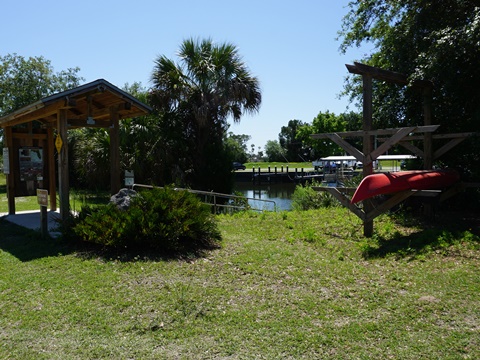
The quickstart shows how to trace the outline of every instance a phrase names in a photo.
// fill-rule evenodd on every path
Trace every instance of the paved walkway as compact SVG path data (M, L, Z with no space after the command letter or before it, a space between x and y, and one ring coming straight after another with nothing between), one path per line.
M23 211L17 212L13 215L8 215L8 213L0 213L0 218L4 219L10 222L29 229L41 231L40 230L41 225L40 220L40 210L34 210L32 211ZM50 236L55 237L61 236L58 230L59 224L60 214L57 209L57 211L47 211L48 217L48 228Z

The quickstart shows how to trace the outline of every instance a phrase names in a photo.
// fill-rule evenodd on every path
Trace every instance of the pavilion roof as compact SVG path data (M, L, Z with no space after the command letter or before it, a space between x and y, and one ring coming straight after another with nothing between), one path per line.
M148 114L152 109L147 105L141 102L131 95L115 86L103 79L99 79L69 90L54 94L49 96L0 118L0 126L5 127L12 126L33 121L38 121L44 124L53 123L54 128L56 125L58 109L68 109L67 121L70 128L81 127L106 127L110 126L110 119L111 109L114 109L118 114L119 119L131 118Z

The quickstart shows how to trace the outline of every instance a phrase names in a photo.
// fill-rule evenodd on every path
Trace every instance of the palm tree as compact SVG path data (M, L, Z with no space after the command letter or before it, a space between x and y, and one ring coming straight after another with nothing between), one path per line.
M229 158L220 159L224 164L209 165L212 161L208 156L219 156L223 150L225 135L228 129L228 119L232 118L237 123L245 113L254 113L258 111L261 101L261 96L258 79L251 75L246 65L242 60L236 47L229 43L215 45L210 38L200 41L188 39L181 44L178 55L180 59L179 64L163 56L157 57L151 78L153 85L150 96L153 106L163 114L165 119L181 127L181 142L176 144L187 151L186 157L190 157L191 169L181 169L185 171L192 171L195 184L207 190L212 184L212 179L217 173L218 166L227 166L230 173Z

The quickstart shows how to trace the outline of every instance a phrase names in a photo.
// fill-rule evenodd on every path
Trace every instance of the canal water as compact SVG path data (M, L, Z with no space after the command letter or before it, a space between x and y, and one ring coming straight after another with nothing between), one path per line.
M249 204L252 208L264 210L274 210L275 206L277 211L287 210L291 210L291 205L292 201L291 199L295 189L295 184L290 182L288 183L262 184L263 185L253 184L250 182L236 182L234 188L235 191L239 192L248 199ZM268 200L270 201L263 201Z

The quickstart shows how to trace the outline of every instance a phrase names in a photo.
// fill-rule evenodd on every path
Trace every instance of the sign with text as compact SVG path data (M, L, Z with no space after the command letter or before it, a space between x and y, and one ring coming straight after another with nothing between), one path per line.
M4 149L3 147L3 173L6 174L10 174L9 150L10 149L5 147Z
M125 186L133 186L134 184L134 173L133 169L132 171L125 170Z
M48 190L42 189L37 189L37 200L39 205L41 206L48 207Z

